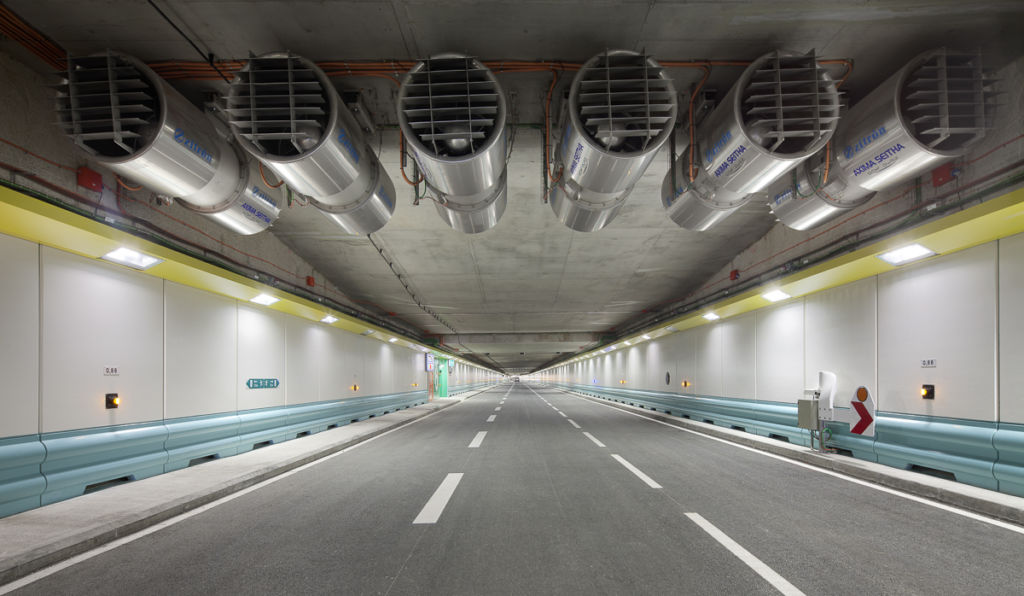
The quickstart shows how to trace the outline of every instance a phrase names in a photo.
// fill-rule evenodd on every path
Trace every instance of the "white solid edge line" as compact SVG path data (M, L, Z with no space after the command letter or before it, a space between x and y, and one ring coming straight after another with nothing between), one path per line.
M468 446L468 448L479 448L487 433L487 431L481 431L477 433Z
M781 593L787 596L803 596L804 593L775 571L704 518L699 513L686 513L685 515L759 575L767 581Z
M424 506L412 523L415 524L433 524L438 521L446 506L453 495L455 490L463 477L463 473L449 473L444 479Z
M582 428L576 422L571 419L568 419L568 422L573 426L578 429Z
M494 422L496 417L496 415L492 414L487 418L486 422Z
M591 433L585 431L581 433L594 443L599 447L603 448L607 446L594 437Z
M619 455L613 454L610 456L615 459L644 482L651 488L659 489L664 488L648 476Z
M613 406L586 400L581 396L569 395L599 406L609 408L624 414L633 416L671 428L752 452L767 457L823 474L828 475L879 491L930 506L1018 533L1024 535L1024 528L967 510L873 483L837 472L808 464L751 447L650 418L637 413L622 410Z
M319 459L246 488L139 531L35 572L12 582L0 586L0 596L10 593L63 570L181 522L238 498L353 450L392 433L406 428L445 410L438 410L415 420L372 437ZM450 407L455 407L460 404L456 404Z

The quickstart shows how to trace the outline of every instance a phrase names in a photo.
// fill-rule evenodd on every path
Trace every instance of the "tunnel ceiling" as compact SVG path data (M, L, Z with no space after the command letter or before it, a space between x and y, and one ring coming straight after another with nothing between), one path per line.
M334 77L339 89L359 89L382 134L379 157L398 188L398 206L392 220L371 238L347 236L313 208L286 209L271 231L371 313L387 313L419 332L438 334L444 344L507 371L531 370L565 353L592 346L622 326L695 291L776 223L763 204L752 202L712 231L697 234L677 227L665 215L658 194L670 161L667 145L634 189L620 216L603 231L577 233L559 223L542 199L543 111L550 73L497 75L512 101L511 119L518 124L508 171L508 208L496 228L471 236L449 229L427 201L417 207L399 171L395 108L397 88L385 79L361 77ZM845 88L847 102L854 102L919 51L944 45L986 49L990 67L1021 51L1024 5L1019 2L926 2L906 0L672 2L654 0L473 2L441 0L349 1L286 1L160 0L155 3L203 50L221 59L244 59L251 54L288 50L315 60L413 60L452 50L488 60L544 60L581 62L606 49L644 50L659 60L749 60L777 48L855 60L855 69ZM196 50L148 3L137 0L5 0L4 4L72 54L85 54L111 48L148 60L201 60ZM196 102L227 89L221 81L174 80L172 84ZM724 94L740 74L740 68L716 66L706 87ZM668 70L684 100L700 72L683 69ZM573 74L565 73L556 88L555 107ZM3 49L18 53L11 40L3 40Z

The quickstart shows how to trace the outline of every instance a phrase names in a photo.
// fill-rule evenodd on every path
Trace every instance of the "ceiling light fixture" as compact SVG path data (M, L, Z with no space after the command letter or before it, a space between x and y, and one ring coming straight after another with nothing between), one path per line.
M392 337L388 339L389 344L390 343L394 343L398 341L398 339L394 337Z
M899 265L937 254L935 252L919 244L915 243L896 249L886 252L877 257L892 265Z
M771 302L776 302L781 301L787 299L791 297L790 295L780 290L776 289L777 290L772 290L762 295L763 298Z
M651 336L647 334L643 334L641 337L645 340L650 340L651 338Z
M138 270L145 270L157 264L163 262L163 260L125 247L121 247L104 255L102 259L129 267Z
M327 314L327 315L323 317L320 321L320 322L328 324L332 324L338 321L339 320L338 318L333 316L334 315Z
M249 300L252 302L266 306L271 305L279 301L279 298L266 294L262 293Z
M720 319L720 316L712 312L708 312L701 316L705 319L709 321L714 321Z

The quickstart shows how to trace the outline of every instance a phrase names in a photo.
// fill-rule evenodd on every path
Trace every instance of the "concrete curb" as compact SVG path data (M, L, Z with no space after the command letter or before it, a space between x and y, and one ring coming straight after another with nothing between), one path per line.
M1024 498L1018 497L908 471L901 470L875 463L834 454L822 454L805 447L782 442L741 431L720 427L586 395L563 389L557 389L572 396L622 410L684 429L689 430L842 474L1000 520L1024 526Z
M196 491L168 500L158 502L107 521L100 520L87 527L53 541L19 551L0 554L0 586L100 546L140 531L242 490L443 410L479 393L444 403L433 402L313 435L307 438L329 439L328 433L355 429L362 424L365 430L347 438L255 468L248 472L235 474L212 489L209 485ZM215 462L201 466L161 475L113 489L83 496L11 516L0 520L0 544L7 544L2 550L16 550L12 536L22 536L48 524L71 524L83 521L72 515L56 515L57 521L48 521L48 516L62 510L71 511L75 502L96 511L105 511L104 506L116 508L133 500L124 492L132 488L144 492L147 481L158 481L185 472L211 468ZM264 454L277 447L297 447L299 440L283 443L260 450ZM226 463L236 463L256 451L219 460ZM412 413L417 415L402 417L401 413Z

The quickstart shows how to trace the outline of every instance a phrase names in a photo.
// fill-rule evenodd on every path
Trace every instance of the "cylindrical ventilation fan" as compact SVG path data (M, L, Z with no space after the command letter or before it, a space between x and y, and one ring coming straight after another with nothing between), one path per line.
M398 102L398 118L403 133L428 187L438 195L437 211L450 227L468 233L482 232L495 226L505 210L507 200L506 163L507 155L506 102L499 84L492 72L476 59L459 54L443 54L419 62L405 75L400 88Z
M241 146L287 183L293 190L309 198L313 205L351 234L367 234L377 231L387 223L395 208L393 184L362 134L359 126L322 70L307 59L287 53L272 53L250 59L231 81L225 109L234 134Z
M791 181L773 187L769 192L770 207L783 224L798 230L810 229L866 202L878 191L914 177L965 152L969 146L983 137L991 116L991 93L987 91L980 58L977 54L935 49L917 56L851 109L844 117L835 138L832 161L828 174L822 170L802 172L802 187L795 188Z
M558 219L576 231L592 231L602 229L615 218L633 187L673 131L677 110L677 98L673 84L653 58L633 51L617 50L600 54L587 61L574 78L569 94L565 130L556 153L556 162L562 169L561 177L550 195L550 203Z
M141 62L130 56L110 52L100 55L70 58L58 89L57 108L59 121L65 133L102 165L156 193L176 198L185 206L209 216L239 234L252 234L268 228L279 214L273 191L252 178L245 160L216 130L214 122Z
M863 204L872 198L876 192L850 183L843 171L837 167L834 151L830 147L828 151L822 150L770 186L765 193L769 207L776 218L792 229L805 230L815 227L837 215ZM826 168L826 158L829 162Z
M804 54L775 51L761 57L748 67L720 104L696 130L696 145L692 156L694 175L691 180L689 147L674 166L676 186L671 186L672 171L663 184L662 201L671 219L680 226L695 231L707 230L744 205L751 197L827 144L834 132L839 118L839 97L834 82L812 53Z

